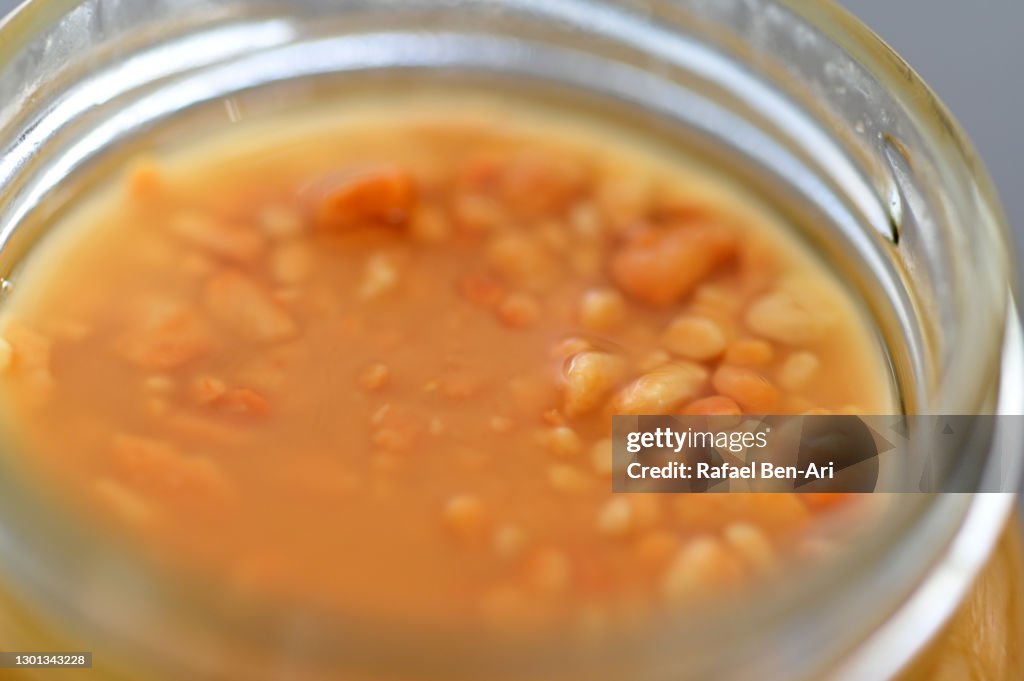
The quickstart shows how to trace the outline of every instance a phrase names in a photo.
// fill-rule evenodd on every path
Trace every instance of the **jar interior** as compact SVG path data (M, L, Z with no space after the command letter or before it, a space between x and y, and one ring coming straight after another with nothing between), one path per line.
M399 9L358 5L337 14L329 3L254 6L199 2L196 15L153 28L146 45L104 36L88 66L68 66L56 81L65 86L0 166L0 276L16 287L19 265L45 231L131 159L147 152L196 142L241 119L268 119L331 102L359 101L380 92L489 91L605 120L700 161L738 182L781 215L850 288L878 329L878 344L889 360L894 396L902 411L913 413L933 404L930 392L942 379L941 326L958 312L935 309L944 292L923 290L920 263L937 247L923 231L935 202L912 181L906 146L893 136L869 155L857 130L819 104L797 97L791 75L776 83L745 71L721 45L709 45L698 21L688 24L695 33L669 36L645 17L625 17L620 7L576 8L569 2L548 9L531 2L497 18L488 2L456 17L444 8L411 2ZM923 576L970 504L968 497L938 501L914 496L893 502L891 523L850 551L848 564L769 593L741 628L720 613L693 614L634 640L605 642L600 652L586 647L535 645L528 655L463 650L456 642L398 636L409 657L385 662L400 673L430 668L446 674L451 657L469 662L458 672L465 678L520 674L524 671L586 669L581 678L759 678L767 675L763 653L787 679L816 674L887 617ZM293 628L310 659L331 659L375 668L394 633L340 629L347 645L309 625L303 615L270 613L252 636L264 642L268 658ZM755 643L779 616L804 603L828 597L832 611L858 622L823 622L820 639L805 638L771 654L768 641ZM80 537L12 569L49 597L64 579L40 564L74 570L75 556L95 554L102 540ZM4 494L3 511L11 546L29 541L29 529L64 526L59 516L31 512L41 504L30 489ZM192 607L168 606L175 592L144 576L118 583L120 593L151 600L147 615L178 609L180 620L146 632L150 642L192 620ZM724 630L751 643L751 661L724 672L713 641ZM120 8L100 22L93 14L68 23L64 30L127 25L137 20ZM856 587L867 574L894 576L875 591L876 599L862 599ZM897 560L891 548L897 539L921 552L914 564ZM95 610L101 590L72 607L76 618ZM4 479L17 480L19 466L3 456ZM685 637L694 654L681 662L675 646ZM644 41L664 53L660 62L636 47ZM110 569L108 557L85 561L96 572ZM190 654L199 660L210 654L198 641ZM204 614L208 634L224 622ZM246 608L220 613L230 623Z

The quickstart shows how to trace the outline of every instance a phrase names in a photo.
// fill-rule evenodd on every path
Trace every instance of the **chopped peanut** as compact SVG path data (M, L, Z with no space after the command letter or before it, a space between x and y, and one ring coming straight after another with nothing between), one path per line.
M640 302L663 307L679 301L694 289L698 283L732 258L736 254L737 236L732 230L722 226L705 224L693 224L682 226L657 228L645 227L630 234L625 242L611 258L611 275L622 290Z
M497 237L487 250L487 262L502 279L512 286L534 292L543 291L551 282L557 271L557 265L555 260L538 240L525 234L508 234Z
M706 593L710 585L726 586L739 581L743 575L742 568L737 559L728 553L718 541L708 537L701 537L694 540L679 550L663 577L662 588L663 595L668 602L678 604Z
M399 227L405 225L416 202L416 189L414 180L410 173L397 167L383 165L353 170L324 180L314 189L312 212L316 226L338 230L349 230L355 228L380 226L387 227Z
M775 290L762 296L753 303L746 313L746 323L752 330L770 340L793 345L818 342L836 323L834 301L814 282L798 277L790 277L782 282Z
M172 217L169 228L173 234L190 244L217 257L238 261L250 261L260 256L265 248L264 237L258 232L247 227L236 225L203 213L185 213Z
M616 414L661 414L670 413L675 407L696 397L707 383L708 371L698 364L679 362L661 368L640 377L620 392L612 405Z
M609 353L595 352L581 352L570 359L565 371L565 380L566 384L564 408L566 415L572 418L580 416L598 408L623 377L626 366L622 359Z
M670 352L687 359L702 361L713 359L719 355L725 350L727 341L725 334L717 323L710 319L699 317L686 316L675 319L666 329L662 338L662 343Z
M614 329L623 323L626 317L626 302L618 292L611 289L602 288L589 290L585 292L581 303L580 320L584 327L593 331L608 331Z
M522 212L532 215L548 214L552 211L565 209L579 194L587 180L585 168L572 157L533 152L520 152L507 167L503 179L503 192L506 200Z
M731 398L741 407L749 413L762 414L771 414L780 402L782 393L762 375L752 370L740 367L722 366L715 373L712 380L715 389L723 395Z
M795 352L788 356L780 368L778 375L778 381L781 387L788 391L795 392L804 388L813 380L820 366L820 361L815 354L808 352Z
M147 318L140 320L139 325L125 333L116 344L122 357L144 369L159 371L174 369L194 361L211 350L211 332L207 325L194 310L176 305L154 306L148 313Z
M220 470L209 459L187 456L168 443L152 439L124 434L115 438L113 450L113 464L120 477L125 483L146 493L173 495L187 502L194 495L221 500L227 494L228 484Z
M225 270L212 278L207 285L205 293L206 307L216 319L232 330L250 339L260 341L280 341L296 334L296 324L286 311L278 305L264 289L240 272Z
M499 199L504 204L515 208L516 212L529 216L543 215L566 207L577 197L586 180L585 171L574 159L531 150L517 152L510 157L497 157L491 154L480 154L466 161L459 174L458 180L461 190L474 194L486 195Z

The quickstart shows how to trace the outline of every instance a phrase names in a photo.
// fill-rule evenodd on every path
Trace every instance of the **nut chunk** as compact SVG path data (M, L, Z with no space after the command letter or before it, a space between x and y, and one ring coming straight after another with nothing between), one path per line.
M740 367L734 367L725 365L718 368L713 377L713 385L718 392L732 399L741 407L751 413L769 414L779 405L782 398L781 392L764 376L752 370Z
M598 352L582 352L572 357L565 371L565 398L564 411L570 417L576 417L589 412L598 407L602 401L621 379L625 371L625 362L619 357L608 353Z
M753 302L746 314L745 321L750 328L763 337L786 344L797 345L816 342L825 337L838 323L837 313L838 303L832 291L810 278L798 276L788 276L776 289L765 294Z
M739 582L743 575L742 563L717 540L710 537L698 537L678 551L663 577L662 590L666 601L677 605L705 594L712 587L733 585Z
M704 388L708 378L708 371L700 365L688 362L678 362L658 369L637 379L620 392L613 405L616 414L630 415L651 414L666 414L682 403L688 402L698 396Z
M207 352L212 343L208 326L194 310L176 302L160 301L148 301L139 318L117 341L116 348L120 355L133 364L151 371L165 371L174 369L191 362Z
M49 395L54 385L54 379L51 369L51 357L52 343L49 339L19 324L13 324L5 330L4 342L8 344L9 350L8 365L17 370L25 378L25 387L33 401L41 401Z
M321 227L333 229L348 229L370 226L399 227L405 225L415 204L416 192L414 180L410 173L398 167L385 165L349 171L322 181L314 188L312 212L315 223Z
M722 226L701 223L668 227L643 227L630 234L611 260L610 269L613 280L624 292L640 302L662 307L670 305L689 294L701 281L735 256L739 240L734 231Z
M110 463L119 477L140 492L182 498L194 497L223 500L228 494L230 488L221 471L212 461L203 457L186 455L173 445L159 440L126 434L117 434L114 439Z
M662 344L672 353L691 360L702 361L713 359L725 351L727 343L726 336L720 325L711 319L695 316L684 316L676 319L668 326L663 335Z
M264 236L258 231L228 222L223 219L201 213L187 212L173 217L170 222L170 229L173 234L188 244L219 258L244 262L253 260L263 253L265 246Z
M259 285L241 273L229 270L219 273L209 281L205 294L205 303L213 317L236 332L252 340L269 342L285 339L293 335L296 329L295 321Z

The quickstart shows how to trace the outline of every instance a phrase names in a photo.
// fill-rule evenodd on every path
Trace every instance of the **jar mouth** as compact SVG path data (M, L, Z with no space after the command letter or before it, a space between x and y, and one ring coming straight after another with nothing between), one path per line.
M270 112L283 91L294 99L386 78L408 83L429 79L523 90L523 95L586 101L710 157L764 194L792 197L805 237L834 262L884 327L907 409L935 413L1023 413L1019 388L997 379L1021 366L1020 328L1013 307L1005 231L991 188L965 138L933 96L879 40L831 3L677 3L627 3L524 0L502 4L446 2L353 3L341 13L326 2L295 3L296 8L240 2L192 2L178 19L105 16L99 2L30 2L0 26L7 47L0 51L0 94L28 82L0 113L0 274L16 266L53 213L135 148L132 142L146 135L217 122L217 103L235 97ZM87 530L68 532L69 525L28 489L11 488L18 474L1 456L1 565L42 599L63 601L67 618L81 621L110 607L92 595L58 593L88 570L111 571L107 586L149 604L150 614L173 612L177 625L234 632L271 647L298 629L311 656L375 665L397 646L409 654L384 664L436 670L457 655L467 678L513 676L527 668L577 669L594 664L592 677L762 678L776 671L789 679L815 674L857 648L883 622L892 622L897 603L928 593L912 634L902 627L902 653L888 652L884 671L865 653L849 660L845 678L882 678L908 659L953 608L998 535L998 525L1013 506L1007 495L953 495L902 499L900 513L849 555L849 560L767 595L745 612L742 627L730 613L695 612L635 638L607 642L599 655L561 639L514 650L461 647L459 638L372 629L350 620L316 628L295 613L263 612L258 629L247 607L210 613L205 596L179 601L189 588L171 589ZM26 74L41 42L56 35L88 49L90 60ZM951 256L928 251L928 230L945 221L972 245L956 254L948 283L939 277ZM753 651L745 665L724 671L705 652L727 638L731 647ZM793 82L807 60L821 60L820 81ZM59 546L34 547L31 536L60 537ZM820 638L801 640L798 627L818 626ZM913 277L935 268L927 292ZM764 70L751 70L750 58L767 54ZM912 259L897 254L907 243L921 249ZM146 23L147 31L123 38L135 22ZM964 295L982 295L983 302L964 306ZM955 585L935 596L936 580ZM860 111L859 122L841 115ZM966 566L954 575L950 563Z

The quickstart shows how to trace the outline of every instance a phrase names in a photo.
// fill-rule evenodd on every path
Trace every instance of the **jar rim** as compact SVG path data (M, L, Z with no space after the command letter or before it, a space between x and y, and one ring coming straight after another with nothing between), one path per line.
M974 185L972 189L979 217L979 225L992 253L1006 253L1007 231L990 182L963 132L935 97L907 66L881 40L834 3L802 0L781 0L779 4L825 35L862 65L888 89L902 93L901 104L910 109L913 118L949 162L971 168ZM65 15L79 7L90 4L90 0L29 0L0 24L0 71L47 33ZM956 500L957 512L974 525L972 548L977 549L973 563L960 576L959 593L964 591L998 536L997 522L981 527L971 518L1004 519L1011 511L1013 504L1002 497L980 494L968 501ZM612 6L618 11L645 11L653 14L671 9L668 2L634 2L601 0L593 2L551 2L552 9L557 4L566 12ZM993 353L983 359L991 365L1005 360L1007 353L1020 355L1019 337L1015 345L1012 337L1019 332L1019 321L1012 314L1010 321L996 338L989 339ZM962 385L971 385L979 394L992 389L991 377L998 369L974 365L964 367ZM6 146L5 134L16 117L0 108L0 142ZM1002 272L1008 301L1015 286L1008 263L1003 262ZM909 659L925 640L920 635L916 645L908 646L904 660L893 659L893 668ZM908 526L920 520L932 506L922 501L916 515L907 517ZM946 537L944 550L947 555L965 555ZM950 589L946 612L938 621L944 621L956 600L956 589ZM1020 398L1012 395L1002 398L1001 404L1016 404L1014 413L1020 413ZM775 612L794 611L791 603L775 607ZM858 564L868 565L872 557L866 553ZM937 577L921 574L921 583ZM835 576L831 573L819 576L823 581ZM5 544L15 535L4 533ZM485 1L471 4L493 4ZM1001 389L1013 390L1004 384ZM0 190L4 179L0 175Z

